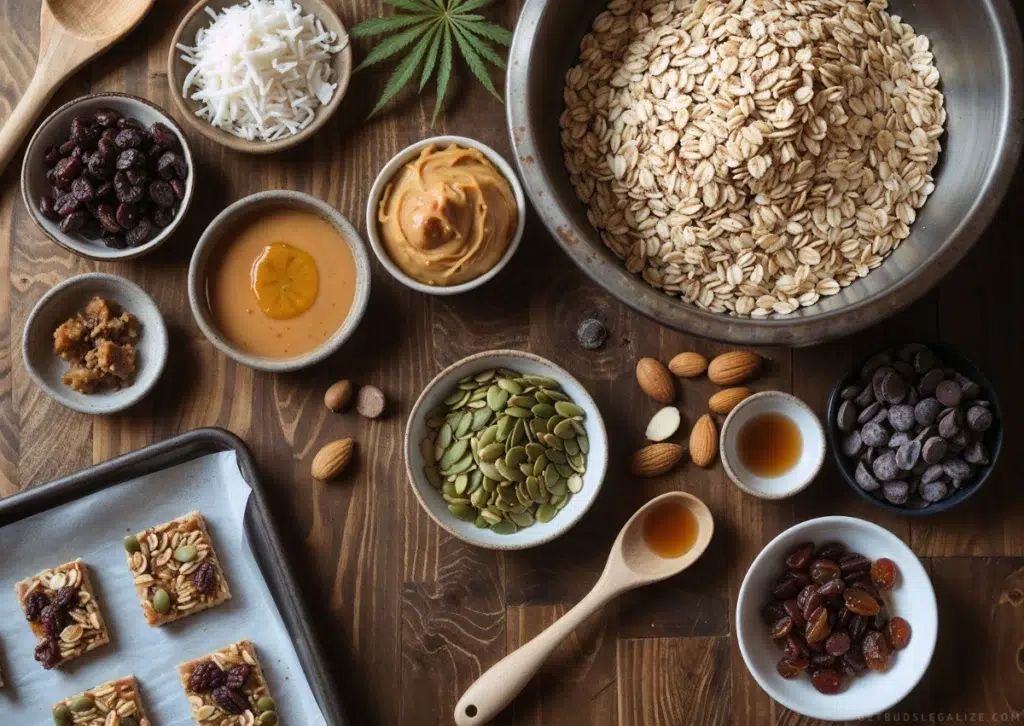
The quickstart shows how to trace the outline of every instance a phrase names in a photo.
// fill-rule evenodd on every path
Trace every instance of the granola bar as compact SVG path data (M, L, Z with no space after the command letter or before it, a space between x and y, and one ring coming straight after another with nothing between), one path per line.
M82 693L68 698L54 705L52 710L53 720L56 726L127 726L151 726L142 704L137 682L133 675L114 680Z
M135 589L148 623L152 626L159 626L218 605L230 599L231 594L215 552L202 515L196 511L184 516L125 538L125 547L128 564L134 578Z
M15 584L16 594L32 630L40 641L34 657L48 670L108 643L109 635L91 584L87 567L81 559L42 572Z
M181 664L178 669L182 685L189 699L193 719L201 726L274 726L278 723L276 705L271 696L253 644L246 639L204 657Z

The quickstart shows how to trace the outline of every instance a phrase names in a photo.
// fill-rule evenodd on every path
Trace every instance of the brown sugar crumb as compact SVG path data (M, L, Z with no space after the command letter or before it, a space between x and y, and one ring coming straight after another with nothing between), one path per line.
M92 298L83 310L57 327L54 332L54 353L73 365L63 377L63 382L74 390L86 394L107 390L116 390L133 384L137 368L137 355L136 344L141 334L141 326L137 318L114 303L97 296Z

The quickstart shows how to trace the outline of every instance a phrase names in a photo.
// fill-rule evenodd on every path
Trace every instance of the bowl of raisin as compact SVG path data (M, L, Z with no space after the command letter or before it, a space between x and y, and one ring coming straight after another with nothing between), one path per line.
M814 519L790 528L771 541L751 564L740 588L736 613L737 640L746 665L761 687L780 704L807 717L831 720L862 720L895 707L918 684L929 666L936 643L938 623L937 604L931 581L921 562L899 538L878 525L855 518L834 516Z
M22 196L31 216L50 239L74 253L95 260L130 259L149 253L171 236L185 214L193 196L195 176L191 151L182 130L164 110L141 98L119 93L102 93L76 99L57 109L41 123L28 143L21 172Z

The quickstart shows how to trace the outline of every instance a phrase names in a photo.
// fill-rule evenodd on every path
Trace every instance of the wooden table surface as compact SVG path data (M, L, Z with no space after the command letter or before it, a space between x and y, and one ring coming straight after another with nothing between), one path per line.
M979 496L948 514L913 520L889 516L856 497L829 468L809 490L780 504L763 502L737 491L719 465L707 471L688 466L659 480L630 479L627 462L656 406L639 392L632 373L638 356L668 357L687 349L713 354L726 346L669 331L610 299L569 261L536 218L531 218L521 249L505 271L479 291L454 298L428 297L403 288L374 261L372 299L357 336L324 365L293 375L259 374L230 362L203 338L188 309L185 276L192 247L205 226L229 202L264 189L297 189L325 199L363 228L365 196L378 169L400 148L431 133L465 134L508 153L504 109L461 73L446 116L430 129L433 97L408 97L380 118L364 122L387 73L358 74L338 115L309 144L270 158L230 153L191 131L199 193L174 239L152 255L127 264L99 264L78 258L51 243L29 218L18 191L19 155L0 179L0 234L11 251L0 259L0 427L0 496L7 495L198 426L222 426L243 437L256 455L301 585L354 726L448 724L458 695L485 669L563 614L594 583L619 527L639 505L661 492L681 488L702 497L717 518L716 536L703 559L685 575L619 599L581 629L497 723L523 726L807 723L771 701L747 673L732 634L736 594L746 568L767 541L794 523L821 515L848 514L880 523L909 543L933 577L941 612L938 648L925 680L888 720L1024 721L1024 425L1015 408L1024 398L1024 346L1019 318L1024 307L1021 176L992 229L946 281L910 309L852 338L806 350L763 349L773 363L755 387L791 391L822 412L829 387L855 359L886 344L913 338L940 339L972 356L996 384L1007 411L1006 442L998 469ZM612 442L610 472L597 504L571 532L542 548L506 555L468 547L439 529L421 510L406 481L400 448L405 418L421 387L442 368L467 354L492 348L520 348L551 358L585 383L600 405ZM131 412L110 418L91 418L60 407L32 384L21 359L20 336L28 312L47 289L71 275L98 269L127 276L151 292L166 317L172 339L172 359L155 393ZM126 91L172 109L165 71L166 48L188 0L162 0L125 42L71 79L50 106L94 91ZM0 118L6 118L35 67L39 0L0 2ZM321 400L326 386L342 377L380 387L391 402L388 418L376 421L326 412ZM324 485L309 478L310 459L322 444L348 435L359 441L358 463L343 481ZM612 337L599 352L577 347L573 329L594 311L606 319ZM686 384L682 404L685 426L705 412L710 383ZM333 1L349 26L383 11L380 0ZM518 6L508 0L490 14L512 27Z

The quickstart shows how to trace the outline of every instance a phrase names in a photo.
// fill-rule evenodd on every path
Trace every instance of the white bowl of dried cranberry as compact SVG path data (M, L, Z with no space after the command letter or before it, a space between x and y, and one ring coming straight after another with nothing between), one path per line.
M122 93L100 93L76 99L58 108L40 124L27 145L21 172L22 197L32 219L53 242L81 256L98 261L135 258L151 252L169 238L185 215L193 197L195 177L192 155L185 134L165 110L146 100ZM67 172L58 185L57 170Z
M876 524L850 517L831 516L810 520L785 530L768 544L750 566L740 588L736 611L736 634L742 656L753 677L770 696L786 708L812 718L840 721L865 719L893 708L911 692L926 672L935 649L938 627L937 603L930 579L920 560L898 537ZM841 651L846 644L850 649L832 663L816 662L789 679L780 674L780 662L792 654L787 647L803 652L795 655L798 668L816 655L815 647L825 648L828 638L807 650L807 624L799 607L808 599L792 591L808 587L802 577L786 575L792 565L805 574L814 566L817 580L843 579L845 593L824 606L828 617L827 634L839 634L831 649ZM840 607L848 593L856 589L882 605L877 635L873 635L875 617L859 616L855 626L852 612L841 616ZM884 671L859 667L856 656L870 639L875 658L880 650L886 654ZM872 564L885 558L895 565L895 580L890 590L884 580L878 588L871 580L885 574L884 567L865 569L866 563L851 558L856 553ZM780 626L779 610L792 621L792 630L784 637L773 639L773 628ZM838 693L821 693L812 680L812 673L823 669L833 672L820 675L819 686L838 685ZM891 633L884 623L901 617L910 629ZM843 554L821 551L824 544L842 544ZM814 543L812 552L789 559L805 543ZM858 639L848 637L863 627L866 633L858 646ZM841 568L836 579L834 566L822 560L830 559ZM870 610L859 602L854 609ZM796 588L780 580L794 580ZM811 592L822 585L813 581Z

